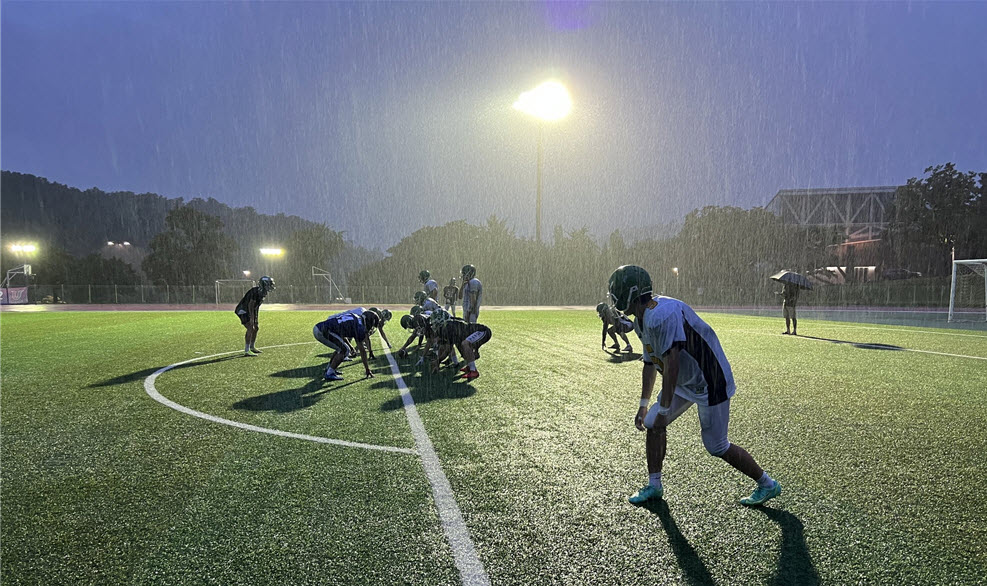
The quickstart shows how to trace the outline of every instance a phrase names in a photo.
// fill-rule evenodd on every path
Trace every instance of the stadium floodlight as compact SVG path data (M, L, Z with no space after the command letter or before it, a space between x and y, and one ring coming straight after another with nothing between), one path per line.
M122 246L129 246L132 244L128 241L124 241L122 244L124 245Z
M107 245L110 246L114 246L115 244L115 242L113 241L107 241Z
M265 256L281 256L284 254L284 250L280 248L261 248L260 253Z
M564 119L572 110L572 99L567 89L560 82L553 80L544 82L531 90L521 93L518 99L513 105L515 109L544 121L552 122Z
M673 266L672 271L675 275L677 278L679 275L679 269L678 267L674 267Z
M9 246L10 252L29 253L34 253L38 251L37 245L32 243L13 243Z
M242 272L245 277L250 277L251 273L251 271L247 270L243 270Z
M558 81L550 80L544 82L533 89L522 93L513 105L514 109L536 118L541 122L555 122L565 118L572 110L572 101L567 89ZM536 241L541 243L542 160L543 156L542 137L543 131L540 124L538 129L536 175Z

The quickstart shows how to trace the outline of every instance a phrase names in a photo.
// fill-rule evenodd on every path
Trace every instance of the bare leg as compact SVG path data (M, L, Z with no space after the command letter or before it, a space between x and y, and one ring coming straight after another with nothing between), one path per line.
M792 335L797 335L797 319L795 316L795 314L793 310L792 319Z
M763 469L758 465L750 454L743 448L735 444L731 444L728 450L720 457L729 464L750 478L756 481L760 479L764 473ZM650 452L649 454L649 469L650 467Z
M790 325L790 318L786 316L785 318L786 328L785 333L787 334L791 332Z

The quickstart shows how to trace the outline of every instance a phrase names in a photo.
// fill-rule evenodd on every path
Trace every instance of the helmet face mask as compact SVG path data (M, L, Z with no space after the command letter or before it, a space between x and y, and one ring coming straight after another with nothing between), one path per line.
M392 316L392 314L389 310L385 309L384 309L380 311L380 312L384 322L386 322L390 320Z
M616 269L612 274L608 283L608 292L611 303L618 311L625 312L633 301L644 295L652 292L652 285L650 276L643 268L633 265L624 265Z
M427 270L422 270L419 274L419 279L421 283L425 283L430 277L430 272Z
M422 291L417 291L414 296L415 304L422 304L428 296L426 292Z
M265 292L276 289L274 280L268 276L262 276L259 280L259 285Z
M464 282L472 280L475 277L476 269L472 264L468 264L463 267L461 272Z
M412 316L416 316L420 314L422 312L422 308L420 306L416 305L411 308L410 313Z
M411 315L406 314L401 317L400 323L401 327L407 330L411 330L414 329L413 318Z

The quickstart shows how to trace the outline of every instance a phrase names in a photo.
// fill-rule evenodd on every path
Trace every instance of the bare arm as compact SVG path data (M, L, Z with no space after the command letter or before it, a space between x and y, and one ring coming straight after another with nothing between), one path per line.
M378 330L383 341L387 344L387 348L388 348L392 347L384 331L383 324L378 328Z
M642 371L642 379L641 404L635 418L635 425L639 430L644 431L644 419L647 413L648 405L657 377L657 370L653 363L644 363Z
M366 378L372 378L373 374L369 366L367 352L366 347L370 345L369 334L362 340L358 341L357 345L360 351L361 357L362 362L365 368Z
M664 355L664 366L662 374L661 407L667 409L670 405L674 395L678 377L679 369L679 348L674 346Z

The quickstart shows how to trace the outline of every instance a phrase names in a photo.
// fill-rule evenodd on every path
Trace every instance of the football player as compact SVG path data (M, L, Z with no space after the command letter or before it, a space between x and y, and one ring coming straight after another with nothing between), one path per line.
M612 349L619 352L620 348L616 335L620 335L626 345L622 352L628 353L632 352L632 347L626 335L634 329L631 321L622 315L611 306L605 303L599 303L596 309L599 316L603 323L603 327L601 341L601 348L606 349L606 336L609 335L613 341Z
M432 312L440 308L436 300L429 296L429 294L424 291L416 291L414 299L415 303L422 307L424 311Z
M491 339L492 333L487 326L455 319L442 309L431 314L430 322L434 336L440 350L432 364L432 371L437 372L441 361L455 351L457 346L467 364L462 370L462 378L470 380L480 377L475 362L479 357L479 348Z
M429 313L420 311L421 309L418 305L413 308L420 310L409 315L402 316L401 320L401 324L404 329L411 331L411 334L403 346L397 351L397 355L404 359L408 354L407 349L417 336L418 342L415 349L416 351L420 349L423 341L431 336L431 331L429 323Z
M270 276L262 276L258 285L248 290L235 308L235 312L246 329L244 356L262 353L255 348L255 341L259 327L258 322L259 307L269 292L275 289L275 282Z
M434 300L438 299L439 286L436 281L430 278L430 272L427 270L422 270L419 274L419 281L423 284L426 295Z
M462 300L463 312L463 316L466 322L475 324L477 321L480 307L482 300L482 284L479 280L475 278L476 269L472 264L467 264L462 269L462 280L463 284L459 295Z
M443 289L443 294L445 301L445 310L450 312L453 317L456 317L456 304L459 292L459 290L456 284L456 279L454 276L450 281L449 285Z
M325 381L336 381L344 379L337 369L340 364L352 349L347 341L348 337L354 339L361 356L367 378L372 378L373 374L369 366L366 348L370 345L368 332L362 317L351 312L343 312L329 316L326 320L317 323L313 329L314 338L334 351L324 375Z
M667 440L666 427L693 405L697 405L703 445L710 454L720 458L756 482L757 487L750 496L739 501L746 506L758 505L781 494L781 485L767 474L744 448L730 442L727 435L731 399L736 389L730 365L713 329L686 304L674 298L653 295L650 275L640 266L626 265L615 270L609 279L608 288L611 301L616 309L635 318L634 327L644 346L640 405L633 421L638 430L646 432L646 451L649 476L647 485L629 498L630 503L639 504L664 496L661 475ZM656 402L648 408L659 371L661 375L661 389Z

